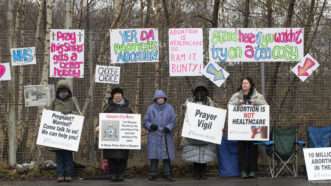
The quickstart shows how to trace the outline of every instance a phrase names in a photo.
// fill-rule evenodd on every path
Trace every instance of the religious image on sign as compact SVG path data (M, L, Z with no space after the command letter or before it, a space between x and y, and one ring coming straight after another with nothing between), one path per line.
M95 77L95 81L98 83L104 83L115 84L119 84L120 82L120 67L116 66L106 66L96 65Z
M231 140L254 141L269 141L270 114L270 110L269 105L228 105L228 139Z
M99 149L128 149L137 150L141 149L141 114L126 114L104 113L99 113Z
M0 81L7 81L11 80L11 71L10 64L8 63L0 63Z
M135 29L114 29L110 30L110 44L111 62L112 64L133 63L155 62L159 62L159 45L158 30L154 28L139 28Z
M330 147L326 147L324 148L303 148L305 163L306 170L308 178L308 180L312 181L325 180L331 180L331 149Z
M84 30L66 29L52 29L50 35L50 77L59 78L84 78Z
M209 31L209 61L214 62L290 62L297 62L303 57L304 53L303 47L304 47L304 28L211 28Z
M217 86L220 87L226 80L229 76L229 74L226 70L221 67L216 63L214 62L209 62L205 67L202 72L203 75L211 81Z
M49 106L51 103L55 98L55 90L54 85L26 85L28 86L24 86L24 92L25 106L28 107L47 106Z
M83 125L84 121L84 117L79 115L67 114L65 115L59 112L44 109L42 114L41 123L39 129L37 141L37 145L45 146L60 149L78 152L79 146Z
M221 144L222 135L226 117L226 110L214 107L198 104L188 102L186 106L186 112L183 125L182 134L183 138L184 137L217 144Z
M170 76L202 76L201 72L203 68L203 32L202 28L172 28L168 30L169 40L169 70Z
M35 64L36 64L36 56L35 47L29 47L27 48L13 48L9 51L11 51L11 60L12 66L30 65Z
M311 55L307 54L292 70L293 73L302 81L304 81L313 74L314 71L317 70L320 65Z

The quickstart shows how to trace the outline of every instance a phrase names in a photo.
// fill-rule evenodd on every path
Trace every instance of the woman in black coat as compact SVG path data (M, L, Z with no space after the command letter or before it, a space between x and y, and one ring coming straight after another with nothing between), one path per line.
M129 154L129 150L115 149L106 149L104 150L103 151L103 155L105 159L107 159L110 165L111 173L111 180L114 181L124 181L124 176L125 170L127 166L127 162ZM123 91L121 88L114 88L111 92L111 96L108 101L108 103L105 108L104 113L132 113L128 100L124 98Z

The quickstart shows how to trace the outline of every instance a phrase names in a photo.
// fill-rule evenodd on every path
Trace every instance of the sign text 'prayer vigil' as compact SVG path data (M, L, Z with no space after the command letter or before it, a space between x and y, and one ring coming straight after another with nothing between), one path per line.
M212 124L215 119L216 121L217 115L215 114L211 114L204 112L203 112L199 109L197 109L195 115L195 116L201 118L199 119L198 120L198 127L200 127L204 129L205 130L210 129L212 128Z

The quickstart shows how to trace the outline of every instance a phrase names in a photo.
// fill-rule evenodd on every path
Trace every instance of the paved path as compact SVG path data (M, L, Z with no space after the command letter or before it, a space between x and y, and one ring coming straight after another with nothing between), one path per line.
M160 186L166 186L170 185L175 186L295 186L326 185L330 186L331 182L327 183L316 184L310 183L304 178L280 178L276 179L266 178L262 178L252 179L246 180L238 178L220 178L212 177L207 180L203 181L198 181L187 178L176 179L178 180L176 182L170 183L160 179L154 182L150 182L145 178L140 178L128 179L124 182L120 183L113 183L107 180L76 180L71 183L58 183L52 180L45 181L36 180L38 181L0 181L0 186L110 186L114 185L127 186L151 186L155 185Z

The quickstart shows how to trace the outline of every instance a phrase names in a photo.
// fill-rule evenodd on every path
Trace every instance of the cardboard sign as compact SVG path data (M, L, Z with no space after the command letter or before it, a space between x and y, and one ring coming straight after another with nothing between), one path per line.
M12 66L30 65L36 64L36 56L35 47L30 47L26 48L13 48L9 51L11 51L11 60Z
M307 174L308 176L308 180L312 181L323 180L331 180L331 147L326 147L328 148L305 148L303 149Z
M209 60L212 62L295 62L301 60L304 54L304 28L211 28L209 32Z
M84 78L84 30L64 29L52 29L50 35L50 77L59 78Z
M169 70L170 76L202 76L201 72L203 68L203 32L202 28L173 28L168 30L169 40Z
M254 141L269 141L270 119L270 110L269 105L263 105L259 106L255 105L228 105L228 139L231 140Z
M83 124L84 120L83 116L69 114L65 115L62 113L44 109L42 115L41 122L38 134L37 145L40 145L55 148L67 150L72 151L78 151Z
M54 85L26 85L28 86L24 86L24 90L25 106L28 107L48 106L52 103L51 102L55 99L55 90Z
M104 113L99 113L99 149L128 149L137 150L141 149L141 114L126 114Z
M0 63L0 81L7 81L11 80L11 71L10 64L8 63Z
M211 63L207 64L203 70L202 74L211 81L217 86L220 87L226 80L229 76L229 73L221 67L216 63L214 62L209 62Z
M307 54L292 70L293 73L302 81L304 81L312 75L315 70L317 70L320 65L311 55Z
M226 115L226 110L218 108L197 104L188 102L186 106L186 112L183 125L182 136L184 137L198 140L217 144L221 144L221 142Z
M106 66L96 65L95 77L95 81L98 83L104 83L115 84L119 84L120 82L120 67L114 66Z
M158 30L154 28L140 28L138 29L114 29L110 30L110 37L111 59L111 63L115 64L120 63L118 64L125 63L132 63L155 62L159 62L159 45Z

